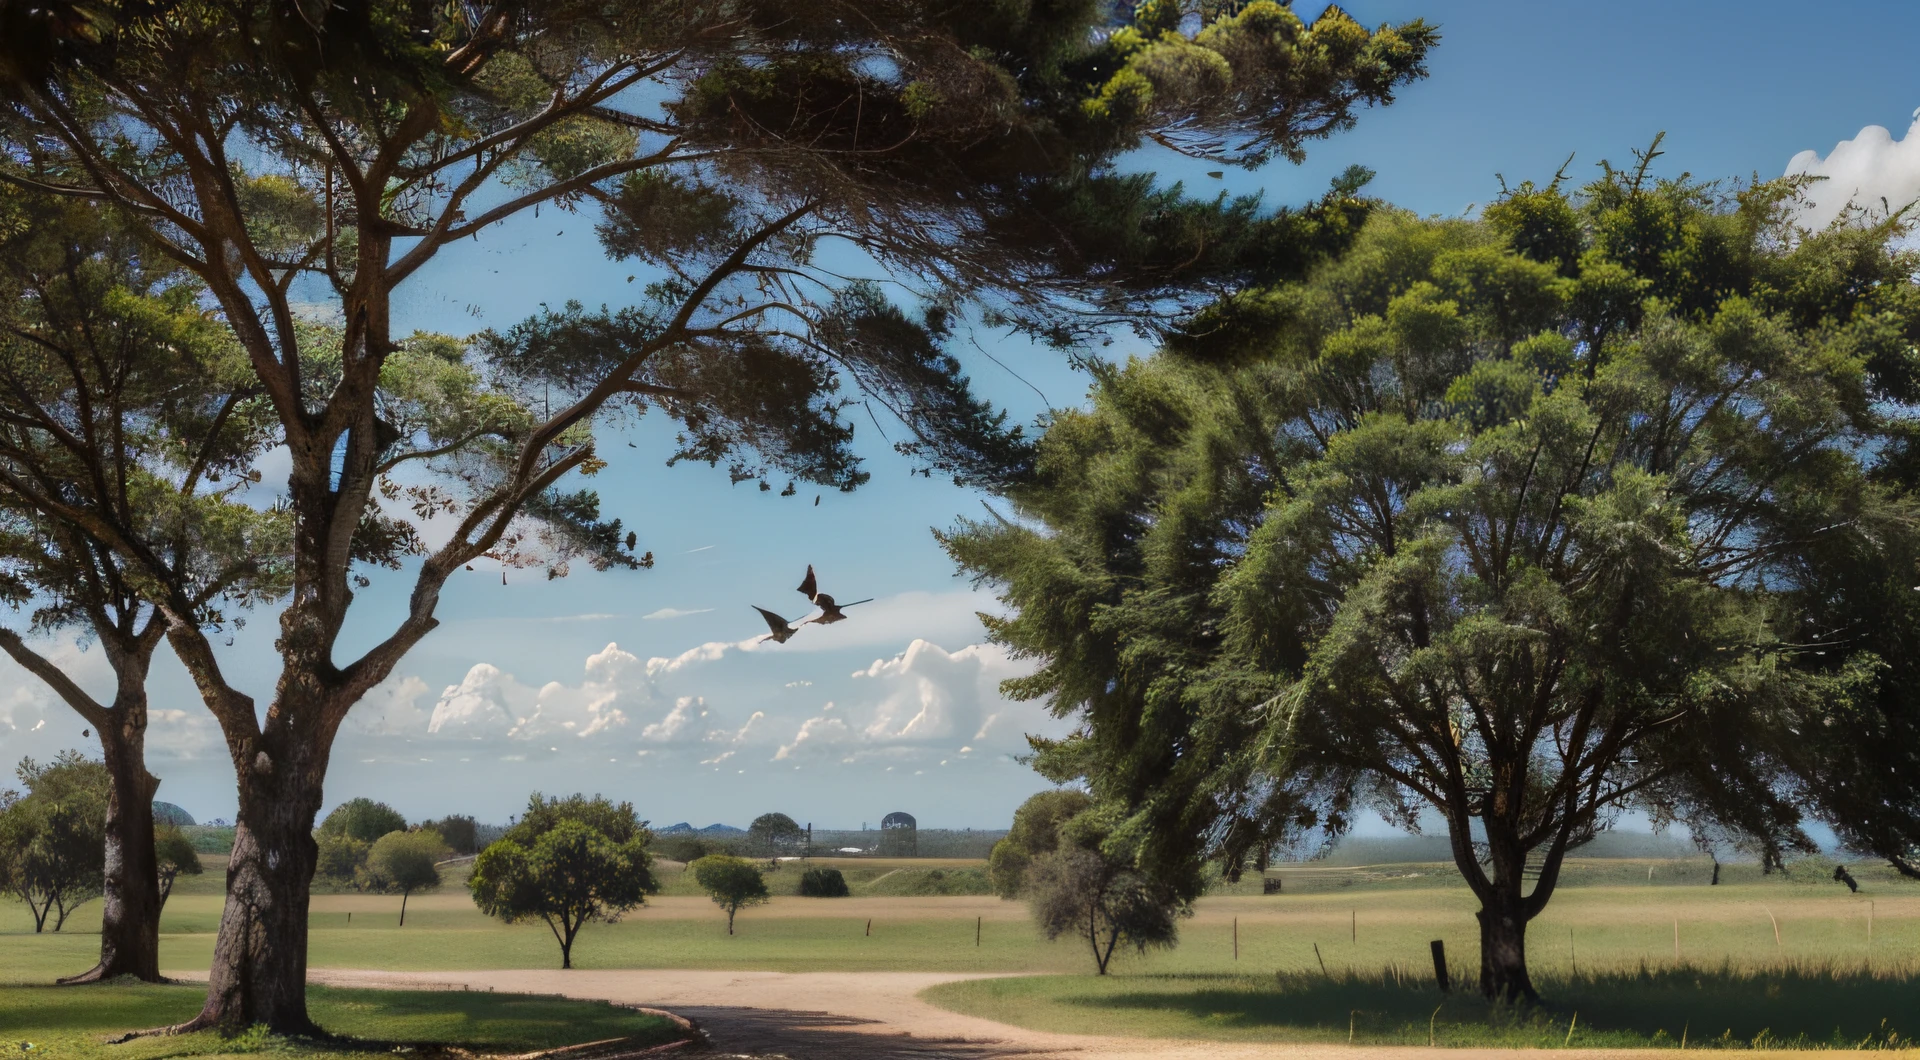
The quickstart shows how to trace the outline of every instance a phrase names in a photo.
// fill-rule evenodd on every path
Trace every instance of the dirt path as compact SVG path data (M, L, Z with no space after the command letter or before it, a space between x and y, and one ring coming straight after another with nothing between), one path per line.
M1253 1044L1087 1036L1039 1032L946 1011L920 1000L917 993L931 986L981 975L906 972L794 973L681 970L511 970L459 972L402 972L314 969L309 980L339 986L421 989L466 989L551 994L662 1008L693 1018L723 1053L784 1056L796 1060L991 1060L1014 1057L1051 1060L1411 1060L1524 1060L1531 1051ZM1657 1050L1556 1050L1558 1060L1618 1060L1665 1055Z

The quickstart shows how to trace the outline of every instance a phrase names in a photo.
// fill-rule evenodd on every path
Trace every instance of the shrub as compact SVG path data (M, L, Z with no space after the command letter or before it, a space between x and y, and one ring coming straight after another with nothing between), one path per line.
M353 882L360 873L366 861L371 843L343 834L321 834L316 840L318 850L316 874L321 877L340 882Z
M803 874L799 886L799 895L806 897L815 897L828 898L849 896L850 892L842 872L836 868L810 868Z

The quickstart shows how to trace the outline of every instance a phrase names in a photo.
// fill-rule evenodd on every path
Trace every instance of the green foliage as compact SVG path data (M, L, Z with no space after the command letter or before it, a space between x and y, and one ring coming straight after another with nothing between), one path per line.
M102 892L104 871L105 829L110 781L105 765L69 749L45 765L23 758L15 772L27 792L0 791L0 887L26 904L32 914L36 932L42 931L51 912L54 916L54 931L59 932L74 908Z
M815 867L804 871L799 886L799 894L804 897L832 898L849 896L850 890L840 869L828 867Z
M1021 884L1036 923L1050 941L1066 934L1088 942L1099 974L1106 975L1116 947L1124 941L1140 953L1151 947L1172 947L1178 939L1178 918L1192 911L1169 887L1136 870L1128 861L1075 845L1065 845L1035 858L1026 868Z
M1893 564L1884 584L1911 587L1904 531L1912 504L1875 480L1909 431L1906 408L1883 400L1911 384L1882 344L1920 337L1912 255L1890 248L1893 227L1795 234L1785 223L1783 184L1737 190L1649 177L1644 166L1607 174L1578 195L1522 185L1478 221L1426 221L1378 210L1345 256L1301 282L1226 298L1156 358L1103 373L1088 411L1058 413L1040 444L1033 483L1012 491L1020 521L965 524L946 541L962 564L998 585L1014 616L989 622L994 638L1042 665L1006 688L1081 721L1077 736L1036 745L1035 766L1054 780L1085 778L1111 849L1159 872L1212 854L1261 867L1277 846L1340 835L1362 806L1410 826L1430 812L1449 822L1457 865L1487 910L1489 953L1484 989L1526 994L1523 928L1552 895L1562 857L1628 807L1740 836L1772 852L1804 846L1803 809L1836 779L1819 764L1860 734L1858 699L1877 683L1870 640L1820 645L1802 588L1823 556ZM1859 819L1897 817L1851 795ZM1837 266L1861 283L1830 283Z
M366 860L366 872L373 885L379 889L400 891L403 896L399 925L404 926L406 902L413 891L438 889L442 880L437 864L447 853L446 843L437 832L423 830L390 832L373 843Z
M1136 211L1073 227L1034 222L1091 188L1149 210L1163 200L1110 183L1122 154L1153 143L1225 164L1252 165L1338 131L1421 75L1437 34L1420 21L1370 32L1336 10L1305 27L1275 3L1209 7L1196 23L1080 0L990 5L761 0L709 5L547 3L494 12L469 5L370 0L308 19L278 0L155 4L102 0L0 35L0 174L52 198L150 204L122 214L164 260L196 275L175 316L229 342L234 385L184 388L218 407L236 393L238 421L290 456L286 504L264 513L241 503L183 521L174 478L155 473L149 494L30 505L39 516L79 514L100 546L134 567L148 599L195 600L208 582L148 562L175 542L147 532L147 512L216 531L222 554L258 556L287 603L277 700L253 712L217 667L208 627L167 629L231 746L273 743L262 724L295 743L272 758L323 762L342 718L429 631L447 580L481 556L562 575L573 558L608 567L644 566L644 556L569 475L601 470L594 432L617 417L658 410L683 427L673 453L792 496L801 480L850 490L866 480L853 449L850 408L870 379L936 467L992 484L1027 450L932 348L953 340L931 322L990 318L1060 343L1179 315L1188 293L1282 261L1316 260L1315 248L1283 247L1290 223L1196 260L1175 252L1245 208L1183 203L1137 237L1076 238ZM394 335L390 308L399 285L497 223L540 210L598 210L609 246L660 263L638 309L552 314L474 343L456 363L444 338ZM850 281L822 247L857 246L874 280L913 275L924 342L856 327L838 348L817 341ZM219 951L250 984L212 1007L275 1007L275 1029L304 1031L297 945L255 950L237 940ZM416 608L354 658L337 649L352 601L372 573L357 564L407 570ZM241 817L260 822L256 798L318 803L323 774L240 787ZM337 302L339 327L313 325L290 292L314 290ZM224 473L251 474L252 450L232 446ZM235 878L281 871L242 857ZM300 898L303 882L256 891ZM209 162L209 143L247 146Z
M172 803L156 800L151 804L156 825L194 826L196 823L190 814L182 808Z
M650 837L627 803L614 804L602 797L546 798L535 792L520 820L478 856L467 885L480 911L509 923L537 917L547 924L562 949L562 968L571 967L571 949L580 929L589 922L615 923L623 913L644 904L646 895L657 891L647 847Z
M343 833L316 835L317 855L316 876L339 883L354 883L361 879L372 844Z
M656 856L684 863L689 863L719 850L718 845L696 836L686 835L655 836L649 847Z
M217 854L224 855L230 853L234 844L236 829L231 826L214 826L199 825L190 827L183 827L182 832L191 843L197 854Z
M727 914L728 935L734 934L734 917L741 908L761 904L769 900L769 894L764 876L756 865L746 859L720 854L704 856L687 867L700 886Z
M155 852L160 891L160 903L163 908L171 893L175 880L180 875L198 876L205 872L191 840L178 826L170 822L157 822L155 829Z
M1003 898L1012 899L1020 896L1026 872L1034 858L1055 851L1060 845L1062 827L1074 817L1092 808L1094 800L1084 792L1071 789L1060 789L1038 793L1027 800L1015 811L1012 827L1007 836L994 845L989 860L989 872L995 892Z
M364 797L357 797L340 804L328 814L316 831L318 837L334 837L341 836L369 844L392 832L405 831L408 826L404 817L387 804Z
M472 816L449 815L441 819L424 821L419 826L421 830L429 830L439 834L450 851L456 855L470 855L478 852L477 824Z
M752 852L758 856L767 857L792 854L803 848L807 833L790 817L782 813L773 812L758 816L749 825L746 841Z

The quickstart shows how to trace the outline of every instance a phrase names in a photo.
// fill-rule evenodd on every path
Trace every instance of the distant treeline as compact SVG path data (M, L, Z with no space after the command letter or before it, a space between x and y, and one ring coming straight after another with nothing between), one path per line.
M1007 830L930 829L917 829L917 857L987 859L994 844L1007 835ZM755 849L754 839L745 833L725 836L657 836L652 846L656 854L675 860L689 860L704 853L728 853L743 856L764 856L767 852ZM813 856L878 856L881 832L877 830L813 830ZM225 855L231 851L234 840L233 826L195 825L182 828L199 854ZM476 823L474 827L476 843L482 848L502 836L507 825ZM1441 853L1432 857L1381 858L1376 860L1445 860L1444 841ZM861 853L840 853L846 847ZM1416 844L1429 840L1413 839Z
M988 858L994 844L1008 834L1006 829L987 830L977 829L941 829L919 828L916 833L917 856L924 858ZM881 830L827 830L816 828L812 834L815 854L825 854L844 848L857 848L863 851L875 851L880 843Z

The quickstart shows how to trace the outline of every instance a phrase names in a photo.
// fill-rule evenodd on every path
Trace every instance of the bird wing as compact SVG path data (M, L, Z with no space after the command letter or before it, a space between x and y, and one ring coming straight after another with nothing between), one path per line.
M815 598L817 591L817 580L813 566L809 564L804 578L797 590L811 600Z
M787 631L790 627L789 621L777 614L756 605L749 605L761 615L768 625L771 632L777 634Z

